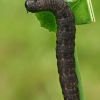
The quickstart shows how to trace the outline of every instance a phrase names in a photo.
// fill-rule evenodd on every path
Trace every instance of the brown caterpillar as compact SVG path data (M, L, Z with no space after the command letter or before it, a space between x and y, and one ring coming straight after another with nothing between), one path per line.
M58 68L59 78L62 90L63 96L64 96L64 100L80 100L79 94L79 90L77 86L78 85L78 81L77 76L75 72L75 60L74 56L75 40L75 34L76 30L75 25L75 20L74 15L67 3L62 0L28 0L25 2L25 6L27 10L28 11L33 13L43 11L48 11L52 12L55 15L56 19L57 27L57 31L56 38L57 36L56 45L57 43L56 50L56 55Z

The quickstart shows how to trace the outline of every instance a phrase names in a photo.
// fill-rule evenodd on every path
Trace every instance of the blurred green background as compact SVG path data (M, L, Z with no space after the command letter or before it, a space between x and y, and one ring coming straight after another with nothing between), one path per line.
M0 100L63 100L63 99L59 82L57 69L55 52L56 40L56 34L45 29L40 27L39 21L36 19L35 15L30 13L26 14L26 10L24 6L24 0L18 1L20 0L13 0L15 1L7 0L0 0ZM100 46L100 1L98 0L92 0L92 2L96 19L96 23L95 23L84 25L77 26L76 43L78 55L79 57L80 69L85 96L86 100L100 100Z

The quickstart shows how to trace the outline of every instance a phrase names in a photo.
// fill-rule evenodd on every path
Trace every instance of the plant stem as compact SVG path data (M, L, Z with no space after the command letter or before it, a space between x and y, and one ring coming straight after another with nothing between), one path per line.
M79 64L77 52L76 45L75 47L75 51L74 55L75 57L76 69L75 70L77 75L78 81L78 87L80 95L80 100L85 100L84 95L82 83L81 78L79 66Z

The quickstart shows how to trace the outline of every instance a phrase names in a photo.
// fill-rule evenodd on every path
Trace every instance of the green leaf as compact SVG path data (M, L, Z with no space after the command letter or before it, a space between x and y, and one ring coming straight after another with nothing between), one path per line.
M53 13L46 11L44 12L39 12L34 15L36 15L38 20L40 21L41 27L43 27L49 30L50 31L56 32L57 26L55 16L54 17Z
M70 2L69 5L74 13L75 17L75 22L77 25L86 24L93 22L95 22L95 19L93 10L91 2L91 0L76 0L78 1L74 0L65 0L66 2L69 1ZM56 32L57 27L55 17L51 12L49 12L45 11L47 12L42 12L36 13L37 18L40 22L42 28L43 27L49 30L50 31Z
M78 25L92 23L90 22L95 22L95 19L93 10L91 0L80 0L75 2L69 3L69 4L71 8L74 13L75 17L75 21L77 22L74 22Z

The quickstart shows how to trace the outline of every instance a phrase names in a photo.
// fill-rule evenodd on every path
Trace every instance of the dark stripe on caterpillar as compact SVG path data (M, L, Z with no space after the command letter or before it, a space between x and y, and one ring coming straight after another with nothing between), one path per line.
M25 2L25 6L27 10L28 11L33 13L43 11L50 11L54 14L56 18L57 27L57 31L56 38L57 36L56 45L57 43L56 50L56 55L58 68L59 78L62 90L63 96L64 96L64 100L80 100L79 93L78 85L78 81L77 76L75 70L75 60L74 56L75 40L75 34L76 30L75 25L75 20L74 15L67 3L64 2L64 0L28 0Z

